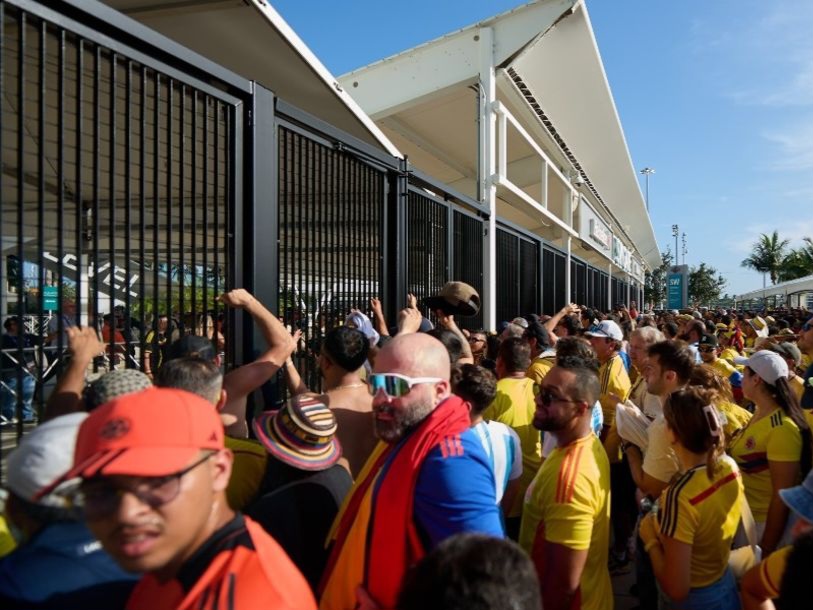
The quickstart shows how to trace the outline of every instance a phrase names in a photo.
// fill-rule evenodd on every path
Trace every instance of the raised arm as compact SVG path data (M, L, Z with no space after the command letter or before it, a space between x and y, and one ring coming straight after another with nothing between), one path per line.
M439 309L434 312L440 326L454 333L460 341L462 346L461 355L458 364L474 363L474 359L468 339L463 334L457 325L452 314L447 314Z
M373 314L373 321L377 332L382 336L389 336L389 331L386 322L382 307L381 302L378 298L374 297L370 299L370 304Z
M286 381L290 394L293 396L310 393L311 391L302 379L292 359L290 354L285 362ZM302 334L301 330L296 330L292 336L294 349L298 345Z
M243 289L236 289L221 295L220 300L230 307L242 309L249 314L263 335L268 349L252 362L239 367L229 372L224 378L223 386L228 398L222 412L236 416L238 421L226 431L233 436L243 437L247 435L247 426L245 418L245 398L269 379L282 366L292 350L291 336L279 320L261 303L247 291Z
M85 384L85 375L88 367L96 356L104 353L106 346L100 339L96 330L90 327L67 327L66 332L68 339L68 347L71 357L65 370L48 400L45 407L44 420L52 419L61 415L80 411L82 406L81 399Z
M559 323L563 317L579 312L580 310L579 306L571 302L570 304L566 305L552 317L544 323L544 327L550 332L554 332Z

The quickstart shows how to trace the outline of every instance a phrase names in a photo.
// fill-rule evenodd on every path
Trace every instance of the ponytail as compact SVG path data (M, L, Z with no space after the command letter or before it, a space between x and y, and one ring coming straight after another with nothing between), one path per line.
M714 476L718 462L725 453L725 437L719 414L714 406L710 404L703 407L703 411L708 423L709 429L711 436L711 445L708 450L706 459L707 475L711 480Z

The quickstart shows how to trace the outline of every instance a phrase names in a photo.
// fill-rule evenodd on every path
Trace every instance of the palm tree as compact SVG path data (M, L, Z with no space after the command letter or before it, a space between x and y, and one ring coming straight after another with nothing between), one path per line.
M769 274L771 279L772 285L776 283L778 273L785 257L785 250L790 243L788 239L779 240L778 231L774 231L772 235L762 234L756 243L753 245L751 255L741 262L741 266L755 270L764 274Z
M792 249L784 258L778 272L778 279L781 281L788 281L811 275L813 275L813 239L806 237L803 240L803 245L798 248Z

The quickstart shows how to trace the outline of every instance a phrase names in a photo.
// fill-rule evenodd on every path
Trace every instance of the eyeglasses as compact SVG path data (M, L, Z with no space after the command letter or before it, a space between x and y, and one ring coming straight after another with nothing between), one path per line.
M562 398L553 393L550 389L543 387L537 384L533 384L533 392L536 397L538 397L541 403L546 406L550 405L554 402L577 403L581 401Z
M213 453L210 453L186 468L173 474L159 477L130 477L131 481L125 485L119 486L112 484L110 480L102 477L95 479L90 479L84 483L75 491L70 499L72 504L76 507L82 508L86 519L91 520L97 520L108 516L116 510L123 494L129 492L136 496L139 500L154 509L170 502L176 498L180 491L180 481L182 477L205 462L212 457Z
M477 336L471 336L467 339L469 343L478 342L485 342L485 339L482 338Z
M436 377L422 377L412 378L395 373L382 373L380 374L371 374L368 378L368 385L371 395L375 396L382 389L389 398L396 398L401 397L409 393L414 385L429 383L436 383L444 380Z
M704 353L710 353L717 349L711 346L699 346L697 351Z

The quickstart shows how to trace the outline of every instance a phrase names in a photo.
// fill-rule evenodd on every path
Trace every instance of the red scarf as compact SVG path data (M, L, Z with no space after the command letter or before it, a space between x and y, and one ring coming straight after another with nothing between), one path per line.
M415 489L423 461L442 439L460 434L471 426L468 404L453 394L436 407L407 438L397 451L379 485L374 500L368 535L364 586L381 607L394 609L404 574L408 569L424 556L425 550L413 518L413 508ZM393 451L385 451L379 459L379 463L357 487L338 528L336 540L322 583L326 583L352 524L359 505L380 471L380 467Z

